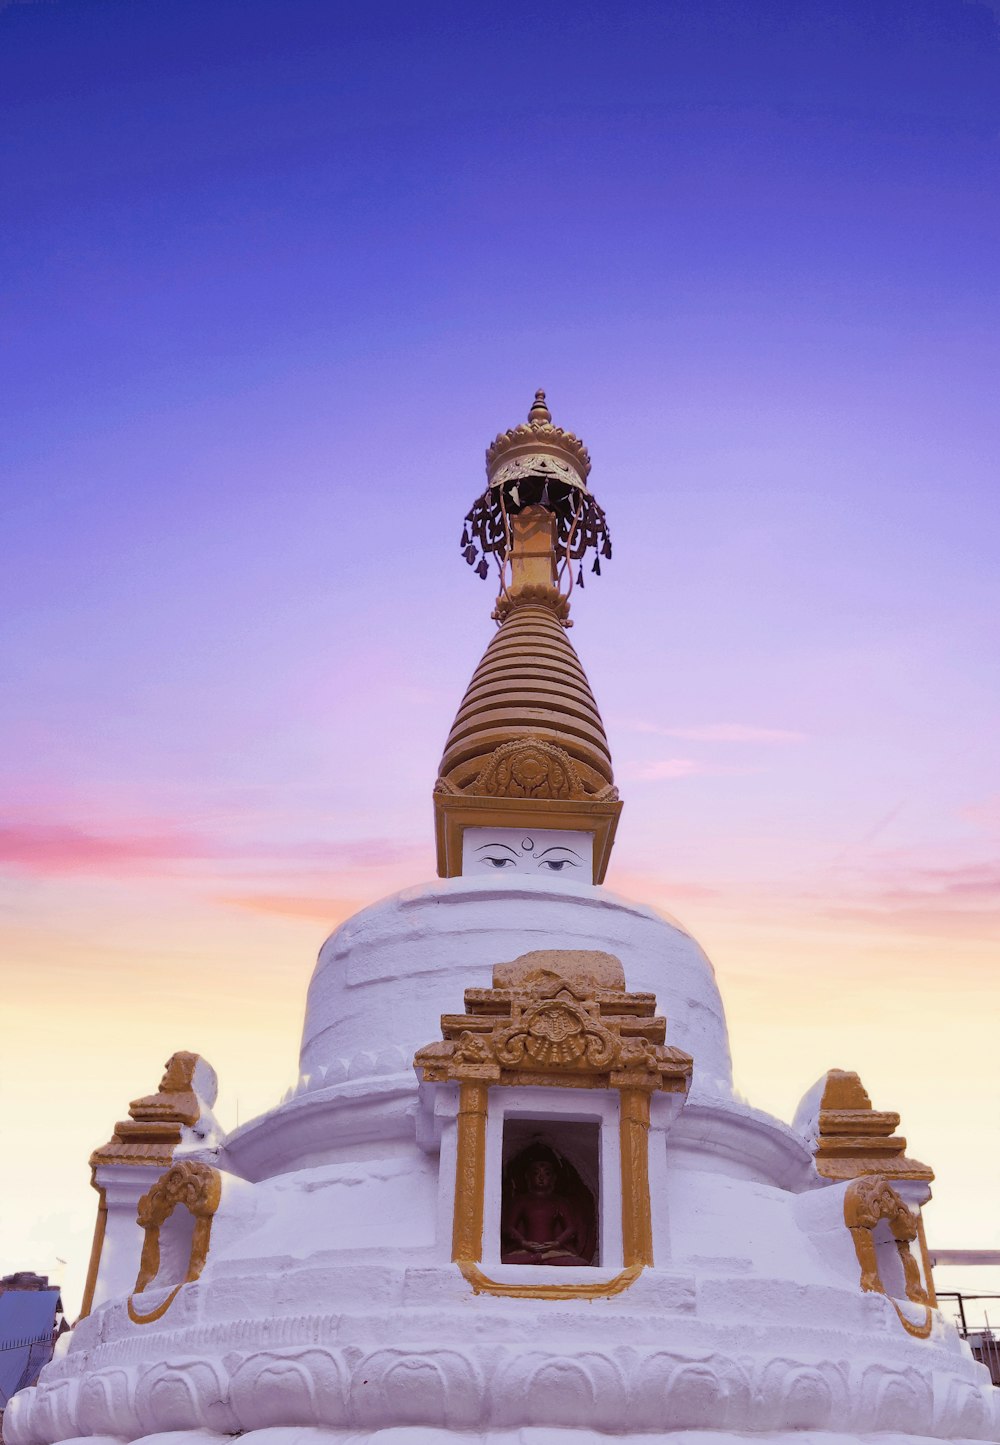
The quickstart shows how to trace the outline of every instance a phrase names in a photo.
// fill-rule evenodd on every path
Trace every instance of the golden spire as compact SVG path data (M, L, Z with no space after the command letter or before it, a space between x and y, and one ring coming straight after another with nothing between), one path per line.
M585 673L567 636L570 591L584 584L583 566L593 553L591 570L599 575L601 558L611 558L611 543L604 515L587 487L591 459L581 439L553 424L544 391L538 390L526 421L498 435L486 453L488 488L468 513L461 543L466 560L485 579L492 556L498 571L499 593L493 615L499 627L470 682L446 742L435 790L439 874L450 877L462 872L462 835L467 826L582 831L594 834L593 881L603 880L621 807L602 721Z
M500 488L531 479L561 483L585 491L591 464L588 452L582 441L572 433L554 425L544 390L537 390L526 421L499 434L486 451L487 477L491 488Z
M535 393L535 399L528 413L528 419L530 423L552 423L552 416L546 404L546 396L544 390L538 389Z

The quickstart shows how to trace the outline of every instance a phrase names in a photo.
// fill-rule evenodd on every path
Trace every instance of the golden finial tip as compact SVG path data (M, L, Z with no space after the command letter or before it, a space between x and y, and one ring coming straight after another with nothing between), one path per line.
M535 400L528 413L528 422L533 423L552 423L552 417L546 403L546 398L544 390L538 389L535 393Z

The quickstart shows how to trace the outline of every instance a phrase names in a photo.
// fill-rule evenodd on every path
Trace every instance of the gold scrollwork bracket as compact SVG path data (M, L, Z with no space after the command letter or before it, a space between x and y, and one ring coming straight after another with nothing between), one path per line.
M847 1188L844 1198L844 1218L853 1240L861 1272L860 1284L863 1291L883 1294L891 1303L904 1329L915 1338L928 1338L933 1324L933 1311L920 1278L918 1265L910 1249L911 1242L918 1237L918 1220L886 1178L879 1175L867 1175L854 1180ZM874 1233L876 1227L883 1218L888 1222L902 1264L907 1299L924 1308L925 1318L921 1324L913 1323L902 1311L897 1300L887 1293L879 1271Z
M166 1171L138 1202L137 1221L145 1230L139 1270L134 1290L127 1303L129 1318L136 1324L151 1323L164 1315L183 1285L198 1280L207 1258L213 1218L221 1199L221 1174L217 1169L196 1161L182 1160ZM187 1271L183 1280L173 1288L161 1304L148 1313L139 1313L134 1300L155 1279L160 1267L160 1229L179 1204L183 1204L195 1219Z

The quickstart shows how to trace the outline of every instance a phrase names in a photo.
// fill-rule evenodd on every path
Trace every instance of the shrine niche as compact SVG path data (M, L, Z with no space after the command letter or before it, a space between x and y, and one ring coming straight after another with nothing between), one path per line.
M478 1267L483 1258L487 1127L491 1088L543 1091L594 1090L617 1094L617 1148L620 1170L620 1252L623 1268L612 1281L548 1287L560 1296L607 1294L626 1288L653 1259L650 1211L648 1142L651 1097L659 1092L686 1096L692 1069L691 1056L665 1043L666 1021L656 1013L653 994L627 992L620 960L600 952L550 950L530 953L493 969L493 988L465 990L465 1013L442 1016L442 1040L419 1049L413 1062L425 1084L459 1084L452 1257L476 1289L505 1294L537 1293L539 1288L489 1280ZM553 1094L553 1112L565 1118L533 1115L534 1128L549 1132L515 1175L513 1158L504 1170L500 1255L501 1264L537 1265L536 1255L549 1255L543 1262L587 1266L597 1255L597 1200L576 1169L578 1185L560 1164L551 1131L578 1123L585 1107L568 1116Z

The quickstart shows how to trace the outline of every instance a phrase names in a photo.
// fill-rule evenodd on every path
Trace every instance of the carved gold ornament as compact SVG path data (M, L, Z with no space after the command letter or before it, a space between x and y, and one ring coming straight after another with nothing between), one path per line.
M687 1092L692 1069L692 1056L665 1043L666 1020L655 1013L655 995L626 992L621 962L605 952L545 950L494 967L492 989L466 989L464 1014L442 1016L442 1040L419 1049L413 1063L427 1083L458 1083L457 1157L452 1257L475 1291L518 1297L561 1299L612 1295L629 1286L653 1259L648 1170L649 1097L656 1091ZM587 1285L511 1285L488 1279L479 1268L482 1253L488 1096L490 1085L618 1089L621 1160L623 1270L611 1280Z
M118 1122L111 1140L90 1155L91 1183L99 1195L99 1207L79 1318L87 1318L93 1306L106 1233L108 1207L105 1188L97 1183L95 1170L104 1165L124 1165L163 1169L170 1165L175 1148L181 1142L183 1126L196 1126L201 1114L202 1102L194 1088L194 1076L202 1056L191 1051L176 1051L167 1062L157 1093L134 1100L129 1105L129 1119Z
M894 1132L900 1122L900 1115L892 1111L875 1111L857 1072L830 1069L826 1076L820 1103L815 1154L817 1171L824 1177L836 1180L852 1179L867 1174L878 1174L885 1178L931 1182L935 1174L930 1167L905 1155L906 1139Z
M543 606L552 611L565 629L572 627L573 623L569 616L569 600L554 585L542 583L526 583L515 592L508 591L497 599L491 618L499 623L504 622L511 613L520 607L533 606Z
M586 794L577 769L564 749L537 739L524 738L502 745L495 750L470 790L474 796L529 798L545 800L583 799Z
M91 1168L106 1164L131 1164L169 1166L175 1146L182 1140L182 1127L196 1125L203 1107L193 1085L194 1075L201 1056L192 1052L180 1051L173 1054L167 1062L157 1093L134 1100L129 1105L129 1119L119 1122L110 1141L93 1152L90 1159Z
M853 1071L834 1069L826 1073L820 1100L814 1149L817 1172L824 1178L839 1181L875 1175L888 1179L930 1184L935 1177L931 1167L906 1155L906 1138L894 1132L901 1122L898 1112L875 1110L858 1074ZM917 1214L917 1239L929 1292L930 1305L937 1306L932 1266L924 1232L923 1213Z
M914 1337L925 1338L931 1333L933 1314L927 1292L922 1285L918 1267L909 1246L918 1235L918 1220L886 1178L878 1175L868 1175L855 1180L849 1185L844 1197L844 1219L851 1233L861 1271L861 1288L866 1291L880 1293L888 1298L905 1330ZM896 1300L886 1292L879 1270L874 1235L875 1226L884 1218L889 1224L903 1269L906 1297L926 1310L924 1322L919 1326L907 1319Z
M130 1320L138 1324L150 1323L163 1316L184 1284L198 1280L207 1258L213 1217L221 1199L221 1175L218 1170L197 1161L183 1160L170 1168L139 1201L136 1221L145 1231L139 1270L134 1291L127 1302ZM135 1298L155 1279L160 1267L160 1230L179 1203L185 1206L195 1219L187 1271L183 1280L175 1286L160 1305L148 1313L140 1314L135 1307Z
M530 458L533 463L548 457L551 472L578 487L585 487L591 468L591 459L583 442L574 434L554 425L544 391L539 390L529 411L528 420L498 434L486 451L487 476L491 484L496 485L509 477L529 474L514 469L511 464L514 458Z
M512 1000L513 1024L495 1035L492 1042L497 1060L502 1067L514 1068L535 1066L544 1069L578 1068L582 1065L595 1073L609 1069L618 1056L621 1041L589 1013L585 1007L564 998L526 1004L522 998Z

